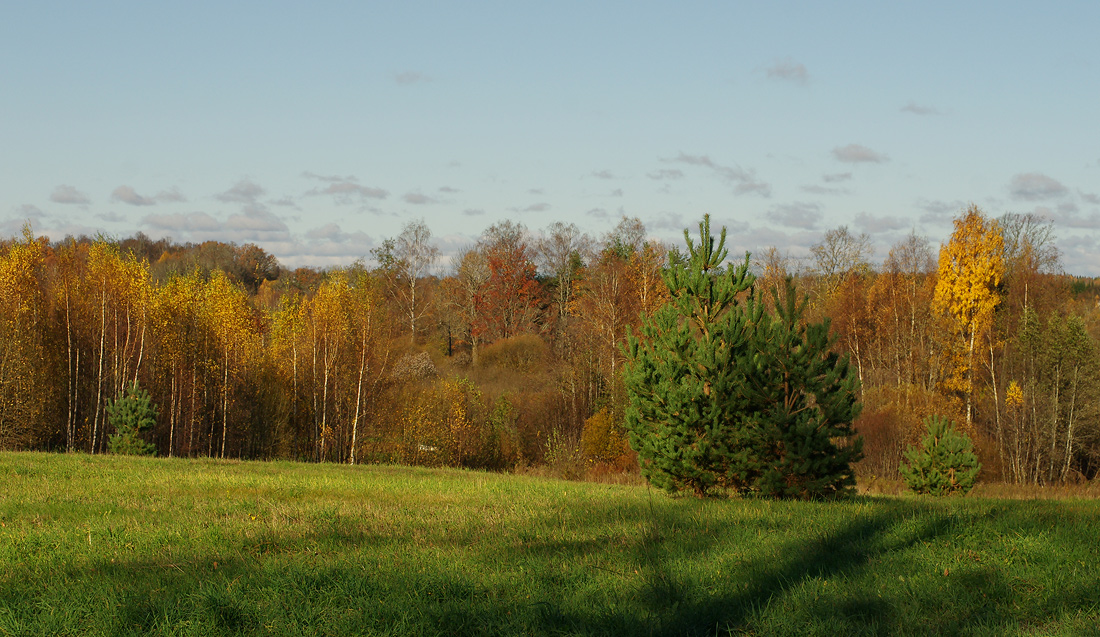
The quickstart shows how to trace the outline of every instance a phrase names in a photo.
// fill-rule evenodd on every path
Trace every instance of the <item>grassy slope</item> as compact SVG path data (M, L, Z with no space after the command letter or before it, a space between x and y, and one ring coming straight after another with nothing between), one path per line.
M841 503L677 500L643 488L571 483L459 471L0 453L0 634L695 634L731 631L753 634L1092 634L1100 629L1100 502L1090 501L923 500L867 497Z

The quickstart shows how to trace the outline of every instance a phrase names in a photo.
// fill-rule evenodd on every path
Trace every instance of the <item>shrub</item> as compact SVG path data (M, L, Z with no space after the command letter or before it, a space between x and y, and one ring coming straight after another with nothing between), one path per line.
M593 461L605 463L613 463L628 449L622 430L609 410L605 406L585 421L581 437L581 447L585 456Z
M486 368L497 367L520 372L530 372L545 366L549 352L549 346L539 336L532 334L523 334L501 339L483 348L479 356L479 365Z
M147 390L140 389L136 380L114 400L109 400L106 409L110 423L117 432L109 437L109 449L111 453L130 455L153 455L155 447L140 438L140 432L153 428L158 412L156 405L152 403L151 397Z
M966 493L973 487L981 466L973 450L973 444L968 436L955 430L950 420L939 416L932 416L924 420L927 433L919 447L911 447L905 454L905 461L900 468L902 476L911 490L918 494L947 495Z

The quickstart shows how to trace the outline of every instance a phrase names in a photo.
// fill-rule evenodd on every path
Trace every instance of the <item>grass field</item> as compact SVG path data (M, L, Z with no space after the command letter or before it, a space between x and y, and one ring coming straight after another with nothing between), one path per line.
M206 635L492 634L509 635L591 634L664 635L725 633L771 635L973 634L1100 635L1100 502L1090 500L1020 501L973 498L938 500L867 496L839 503L675 499L643 487L599 485L470 472L394 467L257 463L0 453L0 635L123 634Z

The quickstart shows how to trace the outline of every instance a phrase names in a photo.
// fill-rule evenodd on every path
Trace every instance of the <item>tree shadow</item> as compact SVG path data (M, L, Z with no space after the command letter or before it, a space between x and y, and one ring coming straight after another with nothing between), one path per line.
M65 616L62 606L69 591L37 591L33 583L0 579L0 633L213 634L441 634L625 635L798 634L809 626L824 634L914 634L1003 633L1018 629L1018 619L1004 610L1014 591L998 570L980 565L958 574L901 587L905 609L896 591L884 598L859 585L821 589L817 599L805 599L805 586L824 580L857 581L884 560L907 566L906 551L955 535L976 517L914 502L877 501L851 522L832 529L801 529L770 556L748 556L720 586L684 568L684 563L704 564L728 554L729 539L691 515L722 503L685 504L677 507L622 507L564 521L548 512L531 521L532 528L545 530L563 524L572 525L569 537L539 532L509 536L507 541L473 543L462 532L419 549L459 552L483 569L472 574L441 560L404 561L400 567L378 564L379 556L410 551L406 537L374 534L338 519L318 518L309 534L259 536L231 547L230 553L171 564L151 559L100 563L72 569L50 581L70 583L93 582L104 603L88 604L94 593L85 584L75 615ZM1083 582L1047 618L1083 613L1082 623L1096 616L1092 590ZM760 533L778 532L776 518L746 516L741 523ZM602 559L611 565L633 564L631 572L594 573ZM632 534L601 536L615 516ZM507 586L521 576L528 599Z

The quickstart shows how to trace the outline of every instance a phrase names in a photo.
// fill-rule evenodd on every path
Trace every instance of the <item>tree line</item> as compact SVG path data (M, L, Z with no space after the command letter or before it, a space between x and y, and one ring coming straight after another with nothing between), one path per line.
M511 221L496 223L444 265L427 224L414 220L372 252L371 262L330 269L286 269L259 247L219 243L179 244L138 235L123 240L81 237L52 242L31 233L0 243L0 448L104 453L113 432L105 410L135 380L160 406L156 424L146 436L160 456L287 459L332 462L393 462L502 469L547 463L567 472L630 470L638 465L623 428L627 404L623 375L626 337L669 300L661 271L685 261L683 249L650 241L640 220L624 218L612 232L594 239L571 224L555 223L537 233ZM841 227L827 232L803 262L767 247L751 257L754 285L764 303L784 302L789 278L808 299L803 321L830 319L836 353L849 356L863 409L854 427L865 440L859 474L896 478L905 448L921 439L921 421L932 415L951 418L973 438L987 477L1022 483L1051 483L1093 478L1100 463L1100 316L1097 281L1062 274L1051 223L1030 215L1008 214L994 220L973 206L961 212L938 254L927 239L910 233L875 267L869 239Z

